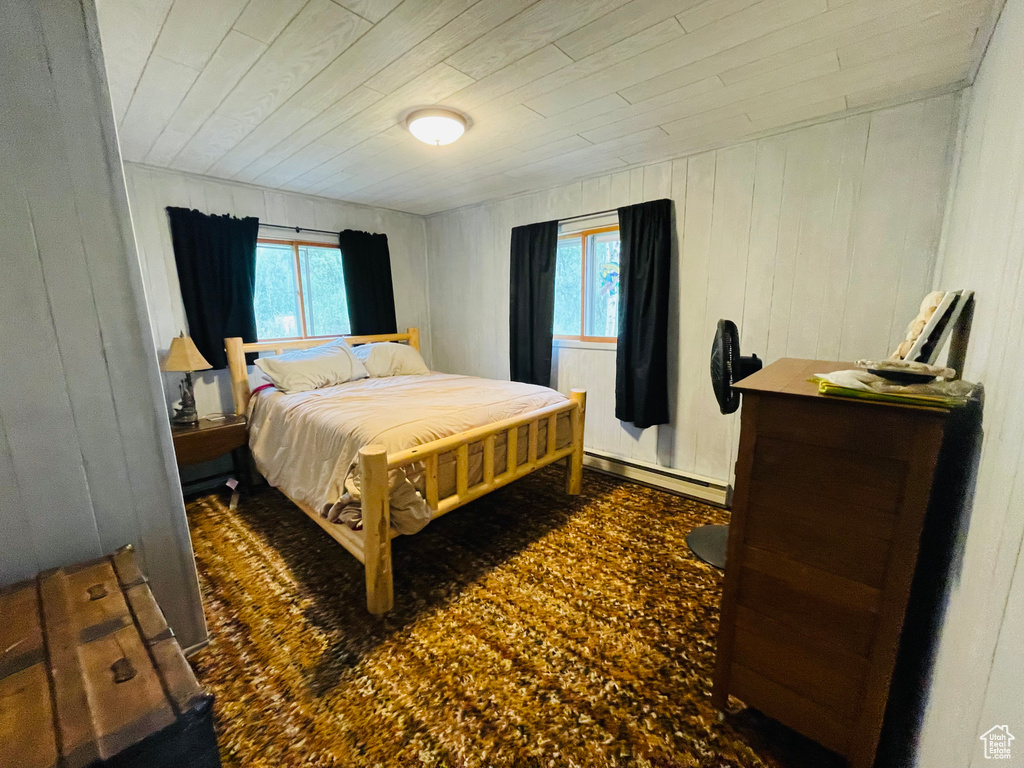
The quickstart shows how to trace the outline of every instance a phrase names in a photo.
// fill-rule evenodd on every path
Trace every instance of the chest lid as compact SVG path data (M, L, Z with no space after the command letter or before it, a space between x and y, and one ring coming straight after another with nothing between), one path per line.
M180 714L207 701L148 587L130 547L98 560L42 573L34 580L0 590L0 716L0 766L53 766L62 758L61 765L73 768L108 758L173 723Z

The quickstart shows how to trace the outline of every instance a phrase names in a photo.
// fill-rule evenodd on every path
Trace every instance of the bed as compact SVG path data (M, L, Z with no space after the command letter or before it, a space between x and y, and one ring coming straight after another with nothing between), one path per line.
M225 340L236 414L249 416L250 450L261 474L364 565L368 611L380 615L394 607L391 538L416 531L426 523L542 467L564 459L566 466L566 492L575 495L581 491L586 392L574 389L568 398L545 387L438 373L363 380L308 392L285 394L269 388L253 396L245 355L307 349L332 340L314 339L245 343L238 337ZM352 346L381 342L399 342L419 349L419 329L409 328L405 333L341 337Z

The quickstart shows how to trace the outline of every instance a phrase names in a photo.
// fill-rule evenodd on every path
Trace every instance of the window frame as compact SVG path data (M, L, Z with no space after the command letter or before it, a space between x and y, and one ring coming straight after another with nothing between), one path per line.
M299 247L334 248L340 252L340 246L326 242L321 242L301 240L286 240L258 237L256 244L287 245L292 247L293 259L293 267L298 298L298 306L300 319L301 335L266 339L258 338L258 342L292 341L310 339L331 339L344 337L336 334L328 335L307 335L307 329L305 303L301 273L301 258L299 252Z
M581 244L581 313L580 334L553 334L553 340L601 343L606 344L617 344L617 336L590 336L585 334L587 313L588 256L587 241L590 236L611 232L619 233L620 227L616 224L583 230L558 236L558 241L580 238Z

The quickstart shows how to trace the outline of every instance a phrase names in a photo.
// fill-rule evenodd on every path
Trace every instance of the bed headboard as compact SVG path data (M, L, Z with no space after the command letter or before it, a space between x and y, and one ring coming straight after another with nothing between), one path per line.
M232 384L232 392L237 416L246 413L251 394L245 357L247 353L268 352L280 354L288 350L305 349L321 345L337 338L343 338L348 343L353 346L377 342L404 342L419 351L419 328L411 327L404 332L391 334L371 335L349 335L345 336L244 343L241 337L224 338L225 347Z

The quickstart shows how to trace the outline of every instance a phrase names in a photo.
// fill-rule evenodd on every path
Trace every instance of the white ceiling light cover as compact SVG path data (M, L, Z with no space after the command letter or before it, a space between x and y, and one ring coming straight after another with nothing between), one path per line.
M416 138L425 143L438 146L450 144L459 139L467 129L467 121L462 115L451 110L441 109L423 109L411 113L407 119L407 128Z

